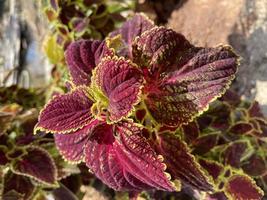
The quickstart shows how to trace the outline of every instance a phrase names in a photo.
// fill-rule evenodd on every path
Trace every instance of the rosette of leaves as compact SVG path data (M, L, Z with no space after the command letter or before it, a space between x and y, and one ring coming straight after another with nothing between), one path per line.
M216 188L211 176L207 172L197 161L182 136L174 133L175 130L188 123L201 114L207 109L209 104L224 93L234 78L239 62L238 57L230 46L220 46L213 48L194 47L184 36L166 28L156 26L142 14L136 14L133 18L124 23L121 28L113 32L104 40L81 40L71 43L67 49L65 56L71 77L68 83L69 91L65 94L55 96L49 101L41 112L35 130L54 134L55 142L59 151L64 159L72 163L84 162L90 170L107 185L117 191L127 191L131 194L145 190L150 191L158 190L171 192L180 191L182 187L198 191L210 193L214 192Z
M1 97L0 98L0 199L24 199L22 200L32 199L37 195L39 196L55 189L59 187L58 181L68 176L73 172L71 166L66 164L55 148L53 138L43 134L39 135L33 135L33 129L38 117L38 107L43 106L44 102L44 96L43 92L33 89L26 90L28 89L19 88L15 86L4 88L0 88Z

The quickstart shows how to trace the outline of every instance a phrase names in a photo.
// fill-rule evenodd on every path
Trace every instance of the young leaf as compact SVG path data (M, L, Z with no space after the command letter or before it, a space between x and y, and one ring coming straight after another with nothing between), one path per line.
M83 153L85 144L88 142L88 138L89 138L91 134L91 130L94 126L98 124L98 120L93 120L90 124L79 130L68 134L54 134L55 142L56 145L60 153L66 161L77 163L82 161L84 157Z
M167 166L167 169L173 177L173 178L181 180L184 183L199 190L208 191L212 190L213 185L210 181L210 177L207 176L202 169L195 159L193 155L190 154L189 150L184 142L179 139L178 137L171 133L164 133L158 135L158 142L157 149L159 154L163 155L165 162Z
M110 187L116 190L136 191L149 190L154 188L160 190L174 191L175 188L169 179L170 179L169 175L164 172L166 167L162 162L162 158L158 157L154 151L141 135L141 128L132 122L120 122L119 124L115 125L102 124L94 128L92 135L87 144L85 150L85 161L87 165L95 174L99 178Z
M241 200L246 199L261 200L264 194L262 190L256 185L255 181L248 176L246 175L234 175L228 179L226 184L225 187L225 192L228 198L232 200Z
M118 121L128 116L133 110L135 105L139 103L142 89L143 85L143 79L141 71L137 67L137 66L129 61L123 58L111 57L113 58L107 57L101 61L93 73L92 81L94 85L98 87L108 100L107 104L107 109L109 113L109 119L112 121ZM101 101L99 103L103 103L102 99L96 99Z
M42 148L33 146L26 148L27 154L22 156L21 158L14 161L11 168L14 173L21 175L27 176L36 180L42 183L44 183L50 185L54 185L56 182L57 174L57 170L54 161L47 151L46 151Z
M113 37L119 34L120 34L125 44L125 45L128 49L128 55L131 59L132 57L132 44L137 36L139 36L144 32L154 27L154 23L150 20L144 15L140 13L138 13L134 15L133 18L125 22L122 26L122 27L114 31L109 35L112 37Z
M66 94L60 95L55 96L45 107L41 112L39 116L39 120L36 126L35 131L40 130L47 132L54 133L70 133L82 128L87 125L90 124L93 119L91 112L91 107L93 102L90 100L88 92L86 87L81 87L76 88L72 91Z

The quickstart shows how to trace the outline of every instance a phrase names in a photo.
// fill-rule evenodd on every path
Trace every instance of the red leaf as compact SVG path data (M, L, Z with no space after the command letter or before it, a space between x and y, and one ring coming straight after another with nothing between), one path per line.
M162 28L155 28L140 37L140 41L150 41L150 37L155 39L154 43L146 43L139 45L145 49L140 51L143 56L143 62L150 62L147 64L149 69L155 66L158 72L156 75L145 75L147 84L145 86L144 91L147 95L145 102L151 114L155 120L166 125L173 126L178 126L186 124L207 109L208 105L223 94L229 86L235 75L238 64L238 57L229 46L220 46L216 48L191 48L187 41L181 36L170 30ZM168 40L165 47L165 35ZM157 34L153 32L154 29L159 31ZM177 45L178 50L175 49L175 45ZM165 69L160 66L164 67L169 66Z
M53 98L49 103L47 103L45 107L41 112L39 116L39 121L36 126L35 131L39 130L47 132L56 133L70 133L82 128L87 125L90 124L93 119L91 112L91 107L93 103L90 99L86 87L78 87L69 93L62 95L58 95Z
M82 161L84 157L83 153L85 144L88 142L88 138L89 138L91 134L91 130L92 130L94 126L98 124L98 120L93 120L90 124L83 128L79 130L72 133L66 134L54 134L55 140L56 145L60 153L66 161L73 162L77 163Z
M155 152L140 134L141 130L137 125L131 122L122 122L115 126L104 124L95 127L93 131L93 136L86 145L85 154L85 160L87 165L95 174L99 178L110 187L116 190L137 191L153 189L153 188L161 190L174 191L175 189L173 185L164 171L166 167L162 162L161 158L157 156Z
M143 84L143 79L141 71L137 67L137 66L129 61L122 58L113 57L113 58L108 57L102 60L102 61L95 70L92 80L96 87L98 87L101 91L106 97L107 101L106 105L109 113L109 119L112 121L118 121L130 115L133 110L135 105L140 102L140 97L141 91ZM106 100L104 99L97 99L102 103Z
M92 71L99 62L101 58L107 55L110 55L112 51L109 50L106 45L104 41L103 42L96 40L79 40L81 41L74 42L69 45L66 51L65 55L66 59L73 82L77 85L89 85L91 80L90 79L91 77Z

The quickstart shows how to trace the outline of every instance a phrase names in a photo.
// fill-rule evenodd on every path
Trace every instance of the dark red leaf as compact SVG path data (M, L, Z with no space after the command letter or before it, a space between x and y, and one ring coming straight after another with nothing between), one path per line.
M28 177L23 176L14 174L13 173L9 171L4 177L3 191L3 195L7 197L6 198L6 200L9 198L7 198L12 193L10 193L12 190L14 191L12 196L14 197L14 193L16 196L20 196L21 195L17 195L16 192L22 195L23 195L23 200L27 200L32 198L31 197L33 193L35 188L31 181ZM9 195L8 194L9 192Z
M0 145L0 166L3 165L7 164L8 163L8 159L6 155L6 150L5 149L7 148L3 147L3 149Z
M264 194L262 190L257 186L254 180L249 177L245 175L235 175L231 177L230 177L227 182L225 186L225 190L226 194L229 199L240 200L247 200L245 199L252 200L261 200Z
M242 165L242 169L249 175L252 176L259 176L263 175L266 171L267 167L265 163L265 161L260 155L254 154Z
M230 143L227 147L222 153L222 159L223 159L225 164L228 164L239 169L241 160L245 153L248 147L249 147L247 142L245 141L238 141L236 142Z
M218 163L214 161L203 159L199 159L199 162L202 167L212 176L214 180L218 180L217 179L222 172L223 172L224 168L224 166L219 163Z
M57 172L57 170L54 161L47 151L39 147L30 147L26 148L27 154L22 156L20 159L16 160L12 163L12 171L17 174L24 175L46 184L52 185L56 184Z
M230 128L229 132L235 134L240 135L244 135L249 133L253 131L253 127L250 123L244 122L240 122L238 123L237 123L230 127Z
M188 123L190 124L184 125L182 127L184 136L183 136L186 143L191 144L200 134L199 126L198 126L197 122L193 121L193 122Z

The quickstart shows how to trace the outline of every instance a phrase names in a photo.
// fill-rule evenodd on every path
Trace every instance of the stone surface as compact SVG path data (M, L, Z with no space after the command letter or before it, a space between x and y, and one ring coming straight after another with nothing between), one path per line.
M267 30L267 0L210 0L189 0L183 2L172 14L171 18L169 19L168 26L183 34L196 45L201 46L214 46L220 43L231 44L242 57L243 58L241 64L237 77L232 87L240 94L249 99L255 99L259 101L266 115L267 113Z

